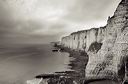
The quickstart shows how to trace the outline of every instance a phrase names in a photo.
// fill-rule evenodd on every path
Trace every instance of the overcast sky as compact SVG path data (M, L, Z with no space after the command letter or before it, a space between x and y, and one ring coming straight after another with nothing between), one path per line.
M40 43L44 43L52 41L59 40L60 38L61 37L71 33L72 32L85 29L89 29L90 28L104 26L106 23L108 16L112 16L117 6L121 0L0 0L0 35L1 43L35 43L33 42Z

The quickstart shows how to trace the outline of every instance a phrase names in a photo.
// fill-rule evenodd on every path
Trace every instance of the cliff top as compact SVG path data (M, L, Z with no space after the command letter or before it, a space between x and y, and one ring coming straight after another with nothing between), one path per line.
M106 26L98 28L94 28L83 30L82 30L75 32L71 33L70 35L78 34L86 32L93 30L95 30L104 29L105 27Z

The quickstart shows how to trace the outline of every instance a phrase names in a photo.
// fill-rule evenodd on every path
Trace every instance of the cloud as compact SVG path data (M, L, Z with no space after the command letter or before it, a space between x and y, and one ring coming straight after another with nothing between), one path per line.
M9 42L10 39L12 43L13 42L37 42L37 40L38 40L42 42L44 41L47 42L57 39L56 40L60 38L62 36L71 33L71 32L90 28L95 27L101 26L106 24L106 21L108 16L112 16L120 0L73 0L47 0L1 0L0 3L0 35L1 43Z
M115 5L119 4L118 3L118 1L114 0L94 0L96 1L92 0L77 0L76 4L75 2L74 8L73 6L70 10L69 8L69 17L67 18L70 18L74 20L80 21L83 20L87 20L85 19L89 20L102 19L106 18L106 16L108 17L109 15L108 14L112 15L116 7ZM107 14L105 13L108 12Z

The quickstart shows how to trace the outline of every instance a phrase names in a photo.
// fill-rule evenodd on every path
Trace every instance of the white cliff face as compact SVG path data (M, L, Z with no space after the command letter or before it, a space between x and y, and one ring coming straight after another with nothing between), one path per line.
M100 28L95 28L88 30L81 31L75 32L68 36L62 38L61 42L61 46L62 44L65 48L66 47L76 50L86 50L87 51L92 43L96 42L101 43L103 42L104 37L106 30L105 28L107 27L102 27Z
M128 76L123 74L128 74L121 71L125 69L126 60L123 59L126 59L128 56L128 0L122 0L122 1L117 8L114 14L114 16L108 19L108 21L107 26L96 29L95 28L88 30L76 32L66 37L63 37L61 43L64 47L66 47L77 50L84 50L88 53L89 57L89 59L88 63L86 67L86 77L90 79L104 78L113 79L123 79L125 75L125 79ZM100 44L102 44L102 46L97 46ZM125 71L127 71L126 69ZM99 50L96 50L97 49Z
M64 47L66 47L76 50L86 50L87 51L92 43L96 42L101 43L103 42L104 36L106 30L105 27L100 27L102 28L94 28L89 30L81 31L80 31L73 33L70 35L62 38L61 43Z

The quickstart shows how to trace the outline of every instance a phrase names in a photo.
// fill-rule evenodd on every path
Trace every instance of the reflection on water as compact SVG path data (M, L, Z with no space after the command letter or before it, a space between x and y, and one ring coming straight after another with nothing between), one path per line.
M1 46L0 49L0 84L23 84L26 80L33 79L34 76L44 73L52 73L52 72L68 70L67 64L69 63L69 57L68 53L52 52L52 46L48 45L14 45L16 46L13 45L9 46Z

